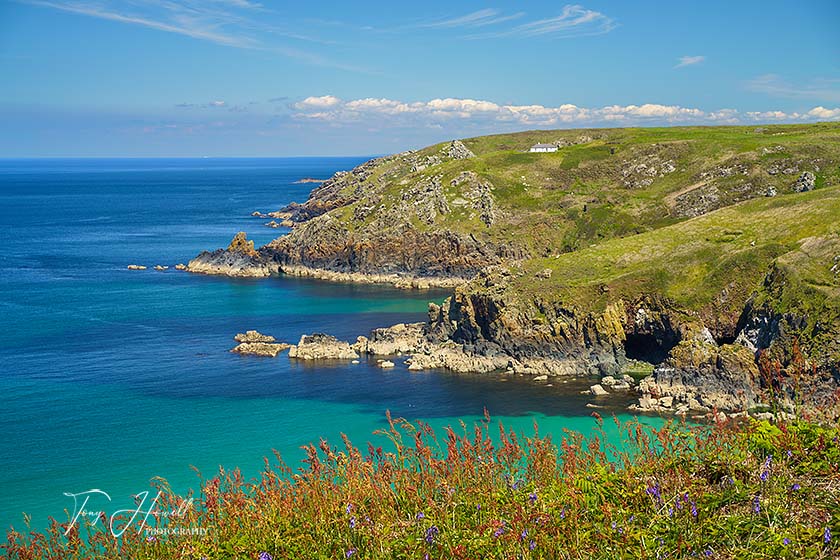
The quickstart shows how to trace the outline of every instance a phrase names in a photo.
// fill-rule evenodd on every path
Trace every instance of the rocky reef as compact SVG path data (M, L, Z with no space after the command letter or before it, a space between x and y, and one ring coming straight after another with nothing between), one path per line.
M246 355L253 355L271 357L275 357L281 352L289 348L290 344L277 342L273 336L262 334L254 330L250 330L245 333L239 333L235 335L234 340L239 343L231 352Z
M353 349L349 343L339 340L332 336L320 333L309 335L303 335L297 345L294 345L289 348L289 357L304 360L350 360L359 358L358 353Z

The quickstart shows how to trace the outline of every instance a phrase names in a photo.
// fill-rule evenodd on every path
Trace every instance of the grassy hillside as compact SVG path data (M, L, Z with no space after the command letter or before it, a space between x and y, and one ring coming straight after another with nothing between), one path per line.
M463 142L477 157L469 159L434 161L447 144L431 146L412 155L411 164L397 157L377 167L365 182L377 195L376 206L387 210L403 200L407 186L437 180L441 184L450 212L439 212L432 223L414 220L416 228L444 228L471 233L501 242L515 237L537 255L577 250L604 239L638 233L665 226L746 199L793 192L796 180L804 171L815 173L817 188L840 184L840 124L820 124L759 127L699 127L554 131L535 131L467 139ZM451 182L467 170L476 173L478 180L489 184L501 215L490 229L475 212L457 202L464 194ZM557 142L566 145L554 153L527 153L528 148L536 142ZM368 203L363 199L342 209L341 218L353 225L356 208ZM347 198L353 198L358 185L348 185Z

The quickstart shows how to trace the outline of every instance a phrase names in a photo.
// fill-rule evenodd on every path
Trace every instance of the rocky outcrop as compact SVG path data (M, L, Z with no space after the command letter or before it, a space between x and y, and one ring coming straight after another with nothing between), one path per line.
M273 343L276 339L272 336L263 334L255 330L249 330L244 333L239 333L234 336L234 340L241 343Z
M467 279L489 265L523 257L525 252L513 245L498 245L479 239L473 235L453 232L448 229L424 231L413 226L409 215L377 216L361 230L350 229L347 223L327 214L298 225L290 234L277 239L263 248L280 270L286 272L298 267L343 273L359 273L369 275L399 275L420 278L448 278Z
M668 359L654 371L654 375L640 381L639 391L641 395L637 410L684 413L689 412L707 412L713 410L730 411L747 411L759 402L760 382L754 354L749 349L737 344L717 346L713 341L701 341L693 340L680 342L671 352Z
M238 277L268 277L272 271L272 267L265 255L255 249L253 241L247 241L245 232L239 232L234 237L227 249L219 249L212 252L204 251L188 263L186 270L190 272L207 274L222 275Z
M253 355L271 357L275 357L281 352L291 346L285 343L278 343L274 337L269 335L265 335L255 330L250 330L243 333L239 333L234 336L234 340L239 343L231 352L246 355Z
M793 187L796 192L806 192L814 189L816 185L816 177L814 173L808 172L803 172L795 182Z
M290 344L282 343L248 342L241 343L231 350L232 353L236 353L244 355L252 355L268 357L275 357L284 350L290 348Z
M349 343L339 340L332 336L320 333L309 335L303 335L297 345L294 345L289 348L289 357L304 360L350 360L359 358L358 353L353 349Z
M128 270L145 270L148 268L147 267L143 265L129 264L127 267Z
M475 154L470 150L459 140L453 140L446 149L446 154L449 158L458 160L474 158Z

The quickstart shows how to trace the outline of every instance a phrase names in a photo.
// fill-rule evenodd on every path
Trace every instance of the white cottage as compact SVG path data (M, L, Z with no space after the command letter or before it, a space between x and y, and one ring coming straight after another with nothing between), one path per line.
M529 151L532 152L555 152L559 149L555 144L549 144L539 143L532 146Z

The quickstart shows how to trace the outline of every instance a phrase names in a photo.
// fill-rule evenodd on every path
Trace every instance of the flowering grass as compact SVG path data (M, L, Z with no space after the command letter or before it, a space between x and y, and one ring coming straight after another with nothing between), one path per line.
M805 423L777 425L754 421L698 426L670 423L658 431L633 422L621 425L622 440L615 446L605 443L602 431L589 438L568 431L557 443L535 431L527 437L494 427L489 418L472 428L448 429L438 437L428 426L389 417L382 448L371 445L363 452L346 440L340 448L324 443L307 447L305 463L297 469L267 460L260 478L246 481L237 469L203 481L193 508L180 508L184 515L158 519L157 524L172 529L205 528L206 533L154 537L132 525L121 537L115 537L100 524L70 528L55 521L47 532L9 532L2 549L11 559L114 558L159 559L167 558L276 560L282 558L459 558L838 558L840 530L840 429ZM157 505L162 510L178 509L189 497L174 496L162 480L155 481L163 493Z

